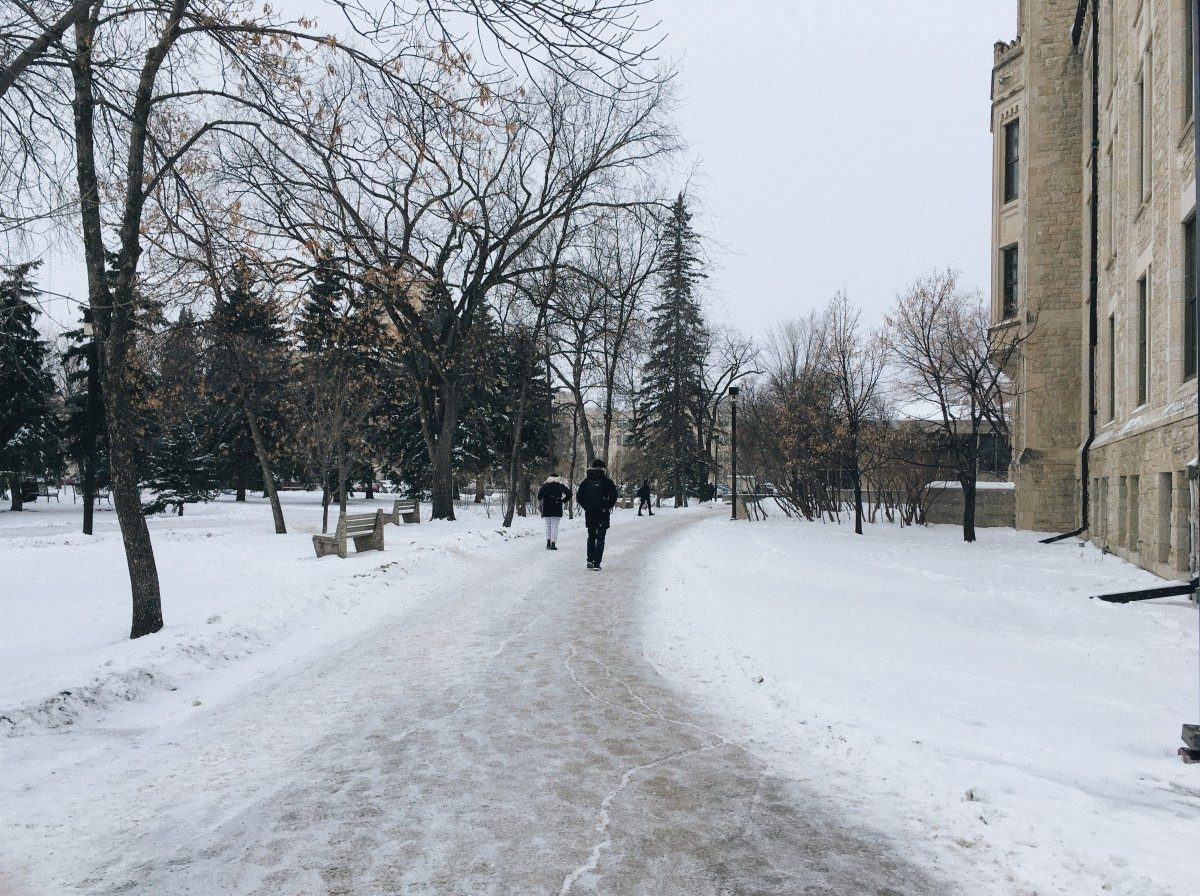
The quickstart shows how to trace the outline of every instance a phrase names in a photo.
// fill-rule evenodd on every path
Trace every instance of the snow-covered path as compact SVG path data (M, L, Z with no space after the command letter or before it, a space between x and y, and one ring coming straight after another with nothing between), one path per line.
M581 531L564 532L561 552L547 553L531 538L512 545L506 556L475 558L434 594L362 637L268 674L165 725L118 728L116 718L59 758L18 753L47 747L45 738L9 741L17 760L44 766L38 786L4 794L7 812L23 821L39 855L0 855L4 868L26 859L26 869L0 885L5 896L39 893L236 894L684 894L928 894L943 890L894 854L881 838L853 827L823 798L772 772L737 744L696 703L668 685L641 655L642 625L647 606L639 572L706 513L685 513L626 523L614 531L604 573L583 570Z

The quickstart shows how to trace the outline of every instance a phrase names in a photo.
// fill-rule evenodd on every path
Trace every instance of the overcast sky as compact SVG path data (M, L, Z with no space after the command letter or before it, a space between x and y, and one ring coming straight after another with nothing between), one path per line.
M840 287L878 320L899 291L916 276L940 267L960 269L965 287L989 291L991 149L989 83L994 41L1015 37L1017 0L926 0L901 5L872 0L655 0L649 7L669 34L662 53L679 64L679 121L700 169L693 189L701 208L696 225L713 239L712 305L714 317L757 335L774 322L820 306Z
M692 171L698 228L711 239L710 302L714 319L758 336L775 322L820 306L841 287L878 322L898 292L917 275L948 266L962 271L964 287L988 291L991 146L989 129L989 82L993 42L1015 36L1017 0L927 0L903 5L871 0L651 0L645 18L660 20L665 37L660 55L678 65L678 121L690 148L681 170ZM43 285L82 298L84 287L78 262L48 256ZM60 324L75 316L60 306L51 312Z

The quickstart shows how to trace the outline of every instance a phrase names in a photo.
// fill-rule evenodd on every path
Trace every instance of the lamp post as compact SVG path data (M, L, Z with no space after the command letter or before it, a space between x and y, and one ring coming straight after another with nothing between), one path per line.
M731 403L731 487L732 507L731 520L738 520L738 492L737 469L737 400L741 389L736 386L731 386L728 391Z
M91 308L85 308L83 313L82 334L87 341L84 352L87 368L87 380L83 432L83 455L82 486L84 500L83 517L83 534L92 536L96 485L96 456L98 435L99 409L97 405L99 397L98 357Z

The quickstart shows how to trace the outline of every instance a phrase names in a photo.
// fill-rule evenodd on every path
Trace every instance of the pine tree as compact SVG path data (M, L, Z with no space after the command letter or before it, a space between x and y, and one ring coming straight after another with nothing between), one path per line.
M182 516L185 504L210 501L218 492L216 463L209 445L209 428L206 424L207 410L201 360L203 351L198 324L190 310L185 309L161 340L156 375L154 432L147 451L147 473L142 483L155 497L142 507L146 514L157 513L170 507Z
M54 411L55 386L46 365L49 348L36 329L34 321L39 312L34 303L39 293L31 278L39 263L32 262L0 268L0 414L0 471L7 473L10 485L12 511L23 510L23 480L26 475L44 473L58 464L58 423Z
M346 512L346 487L352 467L370 466L373 480L375 459L367 436L380 430L366 423L380 406L381 353L385 338L381 309L371 303L364 294L355 292L333 267L322 263L317 270L295 326L300 350L298 405L301 409L301 440L306 447L310 462L323 487L323 530L328 528L328 506L336 492L342 513Z
M659 248L659 298L651 310L648 357L642 371L642 387L638 397L638 416L633 438L650 464L668 475L677 506L685 506L688 489L697 490L704 482L707 466L698 438L694 409L702 386L707 334L696 289L705 276L698 246L699 239L692 226L685 195L680 193L665 224Z
M67 385L65 399L66 414L62 428L64 451L75 463L80 476L79 488L82 494L87 492L89 471L91 475L92 503L95 491L108 486L107 443L103 415L103 404L97 367L96 343L85 331L84 325L89 322L90 314L85 308L80 328L65 332L67 347L61 358ZM84 534L92 534L89 502L84 509Z

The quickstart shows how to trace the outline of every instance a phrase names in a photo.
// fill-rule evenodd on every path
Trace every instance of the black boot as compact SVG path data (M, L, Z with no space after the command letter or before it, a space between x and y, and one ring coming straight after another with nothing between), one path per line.
M553 543L548 539L547 538L546 546L547 550L551 550L553 549L552 545Z
M548 549L555 551L557 550L556 542L550 542L550 548Z

